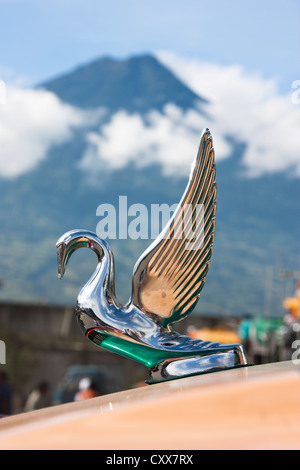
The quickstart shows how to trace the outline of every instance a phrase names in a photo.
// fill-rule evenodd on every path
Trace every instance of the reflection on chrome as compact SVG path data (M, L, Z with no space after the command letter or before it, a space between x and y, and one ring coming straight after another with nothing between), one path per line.
M182 376L197 375L201 373L210 372L233 368L245 362L242 347L236 347L236 348L228 351L211 354L201 357L196 356L182 359L168 360L168 359L160 363L159 366L150 370L150 375L152 382L161 380L161 376L165 380L173 379Z
M159 236L141 256L135 265L132 282L132 294L127 304L121 306L115 295L114 262L113 255L107 243L95 234L85 230L74 230L66 233L57 242L58 276L62 278L71 255L79 248L86 247L94 251L98 259L97 269L78 295L76 313L80 327L87 338L103 348L139 362L148 367L151 383L202 373L231 368L247 364L242 345L236 344L224 344L193 339L172 331L171 325L189 315L195 307L204 284L213 250L216 206L216 190L214 152L211 134L207 129L202 135L199 148L187 187L179 204L168 224ZM195 209L188 212L192 222L188 225L191 233L181 229L186 204ZM202 231L193 231L195 216L203 218L195 225L202 226ZM204 208L201 212L197 211L199 204Z

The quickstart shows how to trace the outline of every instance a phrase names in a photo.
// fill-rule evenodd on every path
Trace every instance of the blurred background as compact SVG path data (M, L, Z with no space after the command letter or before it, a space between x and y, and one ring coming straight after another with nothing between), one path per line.
M243 341L252 363L291 360L300 328L299 286L300 116L300 6L297 0L229 1L169 0L148 2L112 0L55 0L51 2L32 0L0 0L0 340L5 342L5 364L0 364L0 392L11 400L2 415L74 400L78 391L93 388L95 394L109 393L136 386L148 377L144 368L128 360L100 350L83 338L76 324L74 311L77 295L95 268L96 259L89 250L79 250L71 260L63 282L57 279L55 242L65 232L79 227L95 231L100 218L96 213L99 204L113 204L118 212L119 196L127 196L129 205L139 203L150 209L152 204L178 203L185 188L202 130L209 126L214 139L218 191L215 248L205 286L195 312L173 329L191 336L227 342ZM120 302L126 302L131 293L131 274L136 260L151 242L149 225L149 239L109 239L116 261L116 292Z

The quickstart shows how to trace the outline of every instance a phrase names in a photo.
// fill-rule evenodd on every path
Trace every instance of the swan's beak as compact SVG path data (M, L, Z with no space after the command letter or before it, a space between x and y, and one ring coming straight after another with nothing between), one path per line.
M85 230L78 229L67 232L59 238L56 244L57 254L57 259L58 277L62 280L69 259L74 252L78 249L82 247L87 247L93 249L97 254L100 261L103 256L103 248L100 246L98 248L99 240L96 234ZM97 249L95 248L97 245Z
M59 243L56 245L57 251L57 258L58 278L61 279L62 279L64 274L65 268L65 260L66 248L66 244L64 243Z

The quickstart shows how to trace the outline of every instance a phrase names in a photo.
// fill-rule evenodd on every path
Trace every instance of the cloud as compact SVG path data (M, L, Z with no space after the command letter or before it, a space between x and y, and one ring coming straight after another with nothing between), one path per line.
M293 89L288 95L279 95L276 79L265 79L257 74L248 74L240 65L222 66L217 64L203 63L196 60L187 60L170 53L159 53L159 59L196 93L205 96L210 102L209 112L213 118L211 128L221 135L230 135L239 141L248 143L243 162L249 175L253 176L280 171L293 171L295 175L300 176L300 141L299 137L300 121L300 106L293 101Z
M130 114L122 110L113 115L109 123L100 128L98 133L92 132L87 135L88 147L81 164L84 169L101 167L105 161L106 167L113 169L124 167L129 161L134 161L139 166L144 166L154 162L162 164L166 174L175 174L180 171L186 174L189 170L189 165L195 157L202 129L206 127L207 121L198 110L189 110L185 112L173 104L167 104L163 113L154 110L150 112L143 118L137 114ZM228 156L230 151L229 145L221 135L215 135L214 140L219 150L219 158L224 158Z
M300 177L300 147L299 143L300 107L292 98L295 91L291 86L291 95L280 95L274 78L267 80L258 75L251 75L238 65L227 66L184 59L169 53L160 53L158 58L196 93L210 101L204 107L184 111L171 103L165 106L163 113L153 110L146 115L132 114L122 110L111 116L110 120L101 126L99 117L103 111L84 111L62 102L51 91L22 89L10 85L6 86L0 97L0 177L14 178L35 168L46 156L49 149L72 138L73 130L86 126L86 150L80 165L87 170L105 167L109 169L121 168L132 160L142 167L152 162L161 163L166 174L188 174L197 150L201 133L204 128L209 127L213 136L217 160L231 157L232 149L226 137L233 136L236 140L247 144L243 160L246 175L254 177L269 173L286 171ZM89 130L88 125L94 125L99 122L98 132Z
M45 158L48 150L54 145L59 144L71 138L73 129L87 124L95 118L92 114L82 111L62 102L52 93L45 90L20 89L12 86L5 86L5 96L0 105L0 176L6 178L14 178L32 169Z
M213 136L217 160L230 157L232 149L225 137L231 136L237 141L247 143L243 160L246 175L253 177L280 171L288 171L300 177L300 147L299 143L300 115L300 107L293 104L292 95L285 96L279 95L275 79L267 80L258 75L250 75L239 65L227 66L183 59L172 54L160 53L158 58L196 93L209 100L209 104L205 108L206 115L199 109L184 111L172 104L166 106L163 113L152 111L142 118L139 114L130 114L125 111L119 111L98 132L88 133L87 138L88 146L81 165L85 168L94 168L104 163L109 168L119 168L134 160L138 165L146 165L150 162L160 162L166 173L175 174L179 171L187 173L197 150L200 134L204 128L209 127Z

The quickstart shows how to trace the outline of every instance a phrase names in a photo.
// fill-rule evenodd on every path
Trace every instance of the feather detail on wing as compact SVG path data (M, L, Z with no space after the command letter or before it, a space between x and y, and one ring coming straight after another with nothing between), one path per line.
M183 196L167 226L137 262L133 274L132 303L164 328L188 315L194 308L203 287L213 249L216 205L216 190L214 152L211 134L207 128L202 135L198 152L194 162L188 184Z

